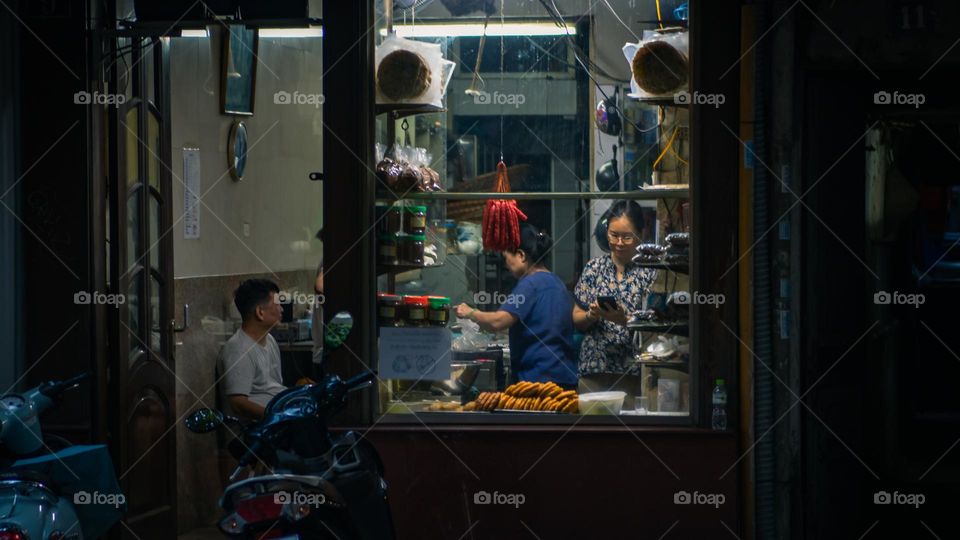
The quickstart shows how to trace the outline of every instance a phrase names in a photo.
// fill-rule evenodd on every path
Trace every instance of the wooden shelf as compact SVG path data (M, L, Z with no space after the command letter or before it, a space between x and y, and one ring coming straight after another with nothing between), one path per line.
M407 271L437 268L444 266L444 262L439 264L429 265L409 265L405 264L395 265L385 265L377 264L377 275L402 273Z
M628 322L627 326L628 330L667 334L679 335L689 337L689 323L683 322L667 323L642 321L640 322Z
M645 262L636 262L636 266L643 268L648 268L658 270L675 272L676 273L689 274L689 264L660 262L653 263Z
M404 117L421 114L426 114L446 112L447 108L430 105L389 104L376 104L376 114L385 114L389 113L393 118L398 119Z
M378 193L378 200L384 200L388 201L401 199L422 200L479 200L502 199L525 200L578 200L583 199L606 200L624 199L631 200L682 199L689 198L689 188L645 188L631 191L619 192L513 192L509 193L475 192L411 192L398 198L383 197Z

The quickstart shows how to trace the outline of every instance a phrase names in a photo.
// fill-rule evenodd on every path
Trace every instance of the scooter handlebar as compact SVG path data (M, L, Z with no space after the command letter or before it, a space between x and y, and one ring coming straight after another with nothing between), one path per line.
M366 371L351 378L344 382L348 392L360 389L373 383L377 376L371 371Z
M89 371L86 371L66 380L58 382L50 382L42 385L38 392L48 397L53 398L57 396L61 393L76 386L82 381L88 378L93 374Z

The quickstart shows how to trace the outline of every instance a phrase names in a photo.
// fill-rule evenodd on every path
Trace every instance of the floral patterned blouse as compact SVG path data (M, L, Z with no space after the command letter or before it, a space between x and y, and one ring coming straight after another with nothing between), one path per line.
M574 290L575 301L584 311L600 296L614 296L620 306L624 308L628 316L642 308L642 301L654 279L655 274L652 270L641 268L629 263L625 268L623 278L618 281L616 275L616 268L610 255L606 254L589 260ZM625 326L601 319L594 324L587 332L581 346L579 360L579 371L582 376L598 373L625 373L639 375L639 368L633 360L634 352L630 333Z

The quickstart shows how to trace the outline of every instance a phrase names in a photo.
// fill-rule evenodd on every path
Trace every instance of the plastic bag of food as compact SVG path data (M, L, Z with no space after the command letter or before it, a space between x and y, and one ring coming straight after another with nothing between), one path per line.
M636 98L673 96L680 92L686 92L688 88L688 32L680 27L660 30L645 30L641 41L637 43L626 43L622 50L631 69L631 93L627 96Z
M463 352L467 352L482 351L486 349L490 342L489 338L481 332L478 324L468 319L462 319L458 322L462 329L462 334L453 340L451 347L452 351Z
M442 106L442 99L447 85L453 73L453 63L443 59L440 45L414 41L399 37L394 34L387 37L376 50L376 103L381 104L401 104Z

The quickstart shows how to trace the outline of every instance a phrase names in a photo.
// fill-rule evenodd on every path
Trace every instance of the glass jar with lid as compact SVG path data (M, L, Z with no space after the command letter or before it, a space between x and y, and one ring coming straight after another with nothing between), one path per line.
M396 265L400 263L400 256L401 246L399 245L400 235L395 234L383 234L379 237L377 249L377 262L382 265Z
M399 238L400 247L399 252L400 264L404 264L418 266L424 266L424 258L426 239L425 235L404 235Z
M401 312L402 300L402 296L383 293L378 293L377 297L378 305L378 324L382 327L397 327L403 325Z
M428 326L427 313L429 306L429 302L427 296L404 296L403 301L405 316L404 320L405 326L416 327L423 327Z
M430 326L441 327L446 327L449 321L450 317L451 301L449 297L429 296L428 299L429 306L428 311L428 322Z
M425 235L427 224L427 206L406 206L403 212L403 229L405 233L415 235Z

